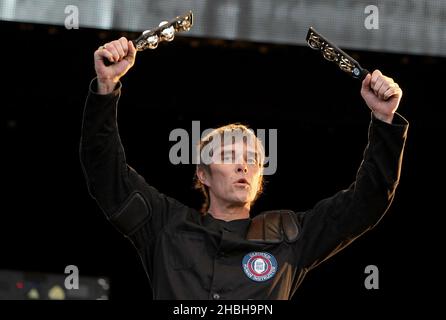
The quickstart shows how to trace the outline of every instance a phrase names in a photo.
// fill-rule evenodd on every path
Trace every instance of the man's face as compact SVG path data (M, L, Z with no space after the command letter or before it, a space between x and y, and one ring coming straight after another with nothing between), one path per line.
M251 203L255 198L260 186L262 167L259 162L259 158L255 147L242 141L220 147L219 151L213 153L212 162L209 166L211 172L204 174L204 182L209 188L210 198L222 203L239 206Z

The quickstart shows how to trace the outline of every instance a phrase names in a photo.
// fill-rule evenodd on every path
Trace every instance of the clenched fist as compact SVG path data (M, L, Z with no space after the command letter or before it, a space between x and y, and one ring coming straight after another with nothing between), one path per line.
M383 75L379 70L375 70L372 74L368 74L362 83L361 94L367 105L372 111L375 117L388 123L392 123L393 116L399 105L402 95L402 91L398 84L393 79Z
M98 84L98 94L107 94L113 91L120 78L125 75L135 62L136 50L132 42L127 40L125 37L121 37L119 40L115 40L100 47L95 51L94 56L95 68ZM104 62L104 60L108 60L111 64L107 66Z

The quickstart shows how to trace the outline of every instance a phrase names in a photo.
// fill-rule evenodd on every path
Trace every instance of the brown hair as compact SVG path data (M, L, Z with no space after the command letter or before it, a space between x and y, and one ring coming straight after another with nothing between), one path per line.
M194 180L194 188L202 192L204 199L204 201L200 210L202 214L206 214L210 205L209 187L202 183L199 178L197 172L200 168L209 174L212 174L209 165L202 158L202 150L216 137L220 137L221 141L223 141L224 134L227 132L232 133L237 131L242 133L244 137L248 136L255 139L256 149L257 153L259 156L259 166L263 167L265 155L263 145L259 138L255 135L253 131L243 124L234 123L232 124L226 125L213 130L201 139L197 147L197 165ZM253 202L259 197L263 190L264 181L262 174L259 181L259 187L257 193Z

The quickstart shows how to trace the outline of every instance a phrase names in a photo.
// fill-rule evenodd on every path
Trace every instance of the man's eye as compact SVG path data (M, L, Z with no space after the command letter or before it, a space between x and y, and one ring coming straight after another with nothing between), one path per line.
M250 164L257 164L257 161L255 157L251 157L247 159L247 163Z

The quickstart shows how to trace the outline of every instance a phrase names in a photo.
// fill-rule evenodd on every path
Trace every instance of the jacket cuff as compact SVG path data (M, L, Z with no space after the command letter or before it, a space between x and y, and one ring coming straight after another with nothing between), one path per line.
M122 86L121 82L119 80L112 92L108 94L100 94L98 93L97 84L97 77L96 77L92 79L89 86L89 93L92 95L108 97L109 98L114 96L118 96L120 93Z
M385 122L381 120L380 120L374 116L373 112L371 112L371 122L373 126L377 126L385 128L385 127L392 128L396 128L405 129L409 126L409 122L402 116L398 113L394 113L394 116L391 124Z

